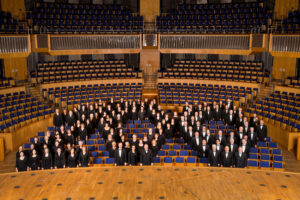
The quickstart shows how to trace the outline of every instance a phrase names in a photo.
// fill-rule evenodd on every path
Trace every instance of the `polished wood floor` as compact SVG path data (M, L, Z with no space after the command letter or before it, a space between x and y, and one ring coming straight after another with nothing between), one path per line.
M40 171L36 171L17 173L8 173L0 175L0 199L17 199L31 200L36 199L44 200L56 199L88 199L111 200L158 199L182 200L217 199L241 199L246 200L250 199L275 200L300 199L300 173L239 169L210 168L206 167L156 167L116 167L84 168Z

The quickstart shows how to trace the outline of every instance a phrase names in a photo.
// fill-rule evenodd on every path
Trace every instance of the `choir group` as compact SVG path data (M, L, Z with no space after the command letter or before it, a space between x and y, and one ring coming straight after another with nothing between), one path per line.
M72 167L88 167L90 162L89 154L85 146L86 142L97 128L99 133L104 138L106 149L109 153L109 157L114 158L115 165L119 166L126 165L153 165L153 157L157 156L158 152L165 143L166 139L175 138L179 138L183 139L185 143L190 145L193 151L197 151L200 158L208 158L208 166L214 166L235 167L246 168L249 151L251 147L256 147L258 141L265 141L267 136L267 128L264 124L263 120L259 120L255 114L249 120L243 114L243 110L234 105L230 99L225 102L202 103L196 106L186 103L181 114L163 110L155 99L151 101L129 101L121 99L118 103L111 99L107 102L100 101L94 104L77 105L73 110L64 109L61 114L59 109L56 109L53 119L53 124L56 130L53 136L48 130L42 142L36 136L30 146L30 150L24 151L22 146L20 146L16 156L16 171L20 171ZM128 133L124 133L123 126L130 120L148 120L155 128L149 128L148 133L141 139L135 134L128 138ZM214 130L210 129L210 122L215 121L223 122L225 129L220 129Z

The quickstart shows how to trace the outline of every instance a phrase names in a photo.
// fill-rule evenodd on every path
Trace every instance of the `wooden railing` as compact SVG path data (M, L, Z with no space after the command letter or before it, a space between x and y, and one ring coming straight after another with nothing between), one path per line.
M30 36L28 35L1 35L0 38L0 58L19 57L27 57L31 51Z
M271 34L270 37L270 45L269 43L270 53L274 56L279 56L296 57L300 57L300 36L299 34L291 35L276 35Z

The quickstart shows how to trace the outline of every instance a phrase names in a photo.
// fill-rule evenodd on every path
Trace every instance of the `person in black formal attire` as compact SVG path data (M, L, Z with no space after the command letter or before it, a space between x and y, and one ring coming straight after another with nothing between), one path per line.
M216 135L215 136L215 140L219 140L222 146L225 146L226 144L226 139L224 135L223 134L222 130L218 130L218 134Z
M236 119L236 123L235 121L236 127L244 126L243 115L244 114L240 114Z
M252 117L250 119L249 125L250 127L254 127L254 131L256 132L257 130L256 129L258 125L259 121L259 120L256 113L254 113Z
M28 165L30 170L39 170L40 168L40 159L39 155L38 155L36 150L35 149L32 151L32 155L29 157L29 161Z
M109 150L109 156L110 158L114 158L116 150L117 150L117 145L115 141L112 141L111 146L111 148L107 147L109 146L106 147L110 149L106 149L108 152Z
M119 143L118 144L118 148L115 152L114 160L115 164L115 166L123 166L125 165L126 167L127 162L126 164L127 156L125 150L123 148L123 143L121 142Z
M42 158L42 167L43 171L45 169L52 169L53 167L52 155L50 153L48 148L46 148L44 154Z
M71 129L68 129L67 132L66 136L64 138L64 143L66 144L70 143L72 146L74 143L74 138L71 132Z
M25 155L24 156L24 152L20 152L20 154L19 158L16 159L16 172L28 171L28 161Z
M230 138L229 144L228 144L230 151L230 152L234 153L238 151L238 146L235 142L234 138Z
M214 116L214 118L217 122L218 121L222 119L222 110L220 109L218 104L217 104L215 109L214 110L214 114L213 112Z
M171 129L171 124L169 123L168 122L164 131L166 138L169 139L174 137L174 133L172 127Z
M214 119L214 114L211 109L210 106L207 106L207 110L205 114L205 120L210 121Z
M152 152L149 148L148 144L145 144L144 147L144 149L141 154L140 159L140 165L142 166L153 165L153 159Z
M229 97L226 103L226 104L228 107L228 109L233 109L233 103L231 99Z
M62 148L58 148L56 153L55 156L55 161L54 163L55 169L60 168L65 168L65 156L61 149Z
M222 119L226 121L227 120L227 116L230 114L230 109L229 111L227 104L224 109L222 111Z
M223 148L223 144L222 146L221 143L219 139L217 139L215 140L216 146L216 150L220 152L222 152L224 147Z
M195 133L195 137L192 138L191 142L191 146L192 150L196 151L198 152L200 147L201 147L202 138L199 136L199 132L197 130Z
M256 132L254 132L254 127L250 127L250 132L248 134L248 142L250 145L250 147L255 147L256 149L257 145L257 137L258 139Z
M66 125L70 127L70 126L74 126L76 121L76 116L74 115L72 110L71 109L66 117Z
M233 139L235 143L237 140L237 139L235 135L234 131L232 131L228 134L230 135L228 137L227 135L226 144L229 144L231 139Z
M243 138L244 138L244 134L245 135L243 126L241 126L240 125L239 130L237 133L237 138L236 136L237 142L237 144L240 145Z
M186 136L186 140L185 138L186 143L190 145L191 143L192 138L194 137L193 128L194 127L190 126L188 128L188 132Z
M243 138L241 143L242 151L242 152L246 154L247 158L248 157L250 150L250 144L248 143L247 142L248 137L247 139L248 136L246 135L245 134L244 139Z
M136 147L137 146L133 145L131 146L131 150L128 154L128 165L131 166L136 166L137 164L137 160L138 162L137 158L137 154Z
M221 152L217 151L216 146L215 144L212 145L212 149L209 153L208 158L208 166L211 166L216 167L220 166L220 153Z
M160 149L160 148L157 144L156 140L154 138L151 142L151 144L150 148L152 152L152 156L155 157L157 156L158 152Z
M90 160L87 150L86 152L86 147L84 147L83 146L82 151L79 156L79 167L88 167L90 164Z
M72 148L69 155L67 159L67 166L70 168L74 168L78 167L78 163L77 156L76 156L74 148Z
M207 146L207 143L205 139L203 139L201 145L199 149L198 154L200 158L207 158L210 151L210 148L208 144Z
M85 124L83 123L81 123L81 126L78 133L78 140L87 141L88 137L87 129L85 128Z
M211 146L213 146L211 145L215 143L215 142L214 138L211 134L209 129L206 130L206 134L205 138L202 139L205 139L208 145Z
M19 158L20 157L20 153L23 152L24 154L24 150L22 145L21 144L18 148L18 151L16 153L16 158Z
M221 153L221 167L232 167L233 165L234 158L233 155L234 155L233 153L229 151L229 146L225 146L224 150L225 151Z
M226 124L231 126L235 125L235 117L233 113L233 110L230 110L228 115L226 116L225 121Z
M247 157L245 153L243 153L243 151L242 147L239 147L238 150L239 151L235 153L234 160L235 160L234 164L236 168L246 168L247 164Z
M264 125L264 121L262 120L260 120L260 124L258 125L257 130L258 140L261 141L266 141L267 135L267 127L268 126Z
M59 126L63 125L63 121L62 117L59 112L59 109L57 109L56 108L55 113L53 117L53 125L56 127L61 127Z
M67 109L63 109L62 118L64 127L66 124L66 122L68 113Z

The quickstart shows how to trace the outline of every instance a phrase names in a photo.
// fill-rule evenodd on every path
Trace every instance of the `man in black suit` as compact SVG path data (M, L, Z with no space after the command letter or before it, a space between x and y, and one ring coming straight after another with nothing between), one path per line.
M221 166L224 167L232 167L233 165L233 153L229 151L229 146L225 146L224 150L225 151L221 153Z
M182 136L187 144L187 137L189 129L188 126L188 122L186 121L184 121L184 125L182 126L181 127L181 128L180 132L181 138Z
M72 110L70 110L69 113L66 118L66 122L67 126L69 126L70 127L75 125L76 119L75 115L74 115Z
M125 150L123 148L123 144L121 141L118 145L118 149L115 152L114 161L116 166L123 166L125 165L126 167L126 162L127 156Z
M248 156L250 151L250 145L251 144L247 143L248 136L246 135L245 134L244 139L243 138L241 143L242 151L242 152L246 154L246 156Z
M220 109L218 104L217 104L215 109L214 112L214 119L217 121L221 120L222 116L222 112L221 109Z
M224 135L223 134L222 130L218 130L218 134L216 135L215 136L215 140L219 140L221 144L221 145L225 146L226 144L226 139Z
M191 144L191 141L194 136L193 129L193 127L191 126L188 127L188 132L186 136L186 139L185 140L187 144Z
M247 164L247 158L246 154L241 151L243 151L241 146L240 148L239 146L238 151L237 153L236 151L234 158L235 160L234 165L235 163L235 167L240 168L246 168Z
M200 134L201 130L202 130L200 121L196 121L196 125L195 125L193 130L195 133L197 130Z
M264 121L262 120L260 120L260 124L258 125L257 130L258 140L261 141L266 141L267 133L267 127L268 126L264 125Z
M226 103L226 104L228 107L228 109L233 109L233 103L231 99L229 97Z
M239 145L240 145L243 138L244 138L244 134L245 135L243 126L241 126L240 125L239 130L236 135L236 139L237 139L236 143Z
M207 110L205 114L205 120L209 121L213 120L214 116L214 114L212 110L211 111L210 106L207 106Z
M192 150L197 151L198 151L201 145L202 138L199 136L199 132L197 130L195 133L195 137L192 138L191 142L191 146Z
M208 128L206 132L206 137L202 139L206 139L207 144L210 146L215 143L214 137L210 134L210 130Z
M238 146L239 145L235 144L235 140L232 138L230 138L230 141L228 145L230 150L230 152L234 153L233 154L238 151Z
M214 144L212 145L212 149L209 153L208 158L208 166L212 166L216 167L220 166L220 152L216 150L216 145Z
M153 165L153 158L151 150L149 148L148 144L145 144L144 146L144 150L142 152L140 156L140 165L142 166Z
M62 117L59 112L59 109L57 109L56 108L55 113L53 117L53 124L55 127L59 127L63 125L63 121Z
M224 109L222 111L222 119L225 120L226 120L228 115L229 115L230 111L228 108L227 104Z
M200 158L207 158L210 151L210 148L208 144L207 146L207 143L205 139L204 140L203 138L202 143L199 149L199 153L198 154Z
M235 117L233 113L233 110L230 110L229 112L229 116L228 114L226 118L225 117L225 122L226 124L231 126L234 125L235 125Z
M250 118L249 126L252 127L254 127L254 131L256 132L256 127L257 129L258 123L259 121L256 112L255 114L254 112L253 117Z
M250 127L250 132L248 134L248 143L249 143L251 147L257 147L257 135L255 131L254 133L254 127Z

